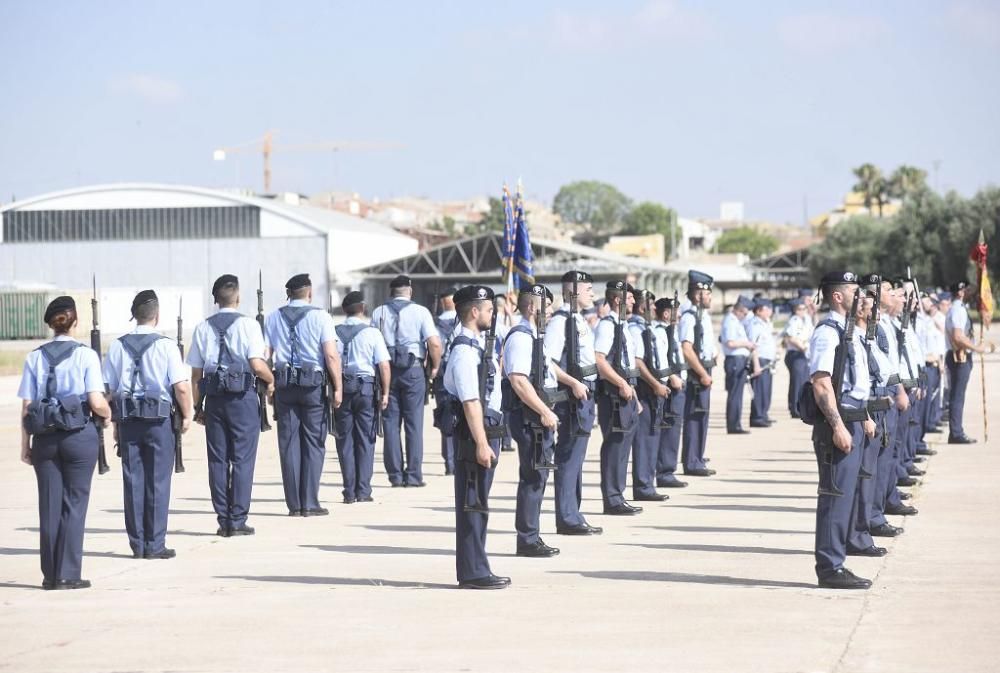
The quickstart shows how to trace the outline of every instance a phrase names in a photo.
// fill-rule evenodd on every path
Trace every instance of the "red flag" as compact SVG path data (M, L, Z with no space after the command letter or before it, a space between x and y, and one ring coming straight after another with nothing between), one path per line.
M988 328L992 320L993 308L993 296L987 270L988 246L983 232L981 229L978 242L970 249L970 259L976 264L977 272L978 301L977 306L984 327Z

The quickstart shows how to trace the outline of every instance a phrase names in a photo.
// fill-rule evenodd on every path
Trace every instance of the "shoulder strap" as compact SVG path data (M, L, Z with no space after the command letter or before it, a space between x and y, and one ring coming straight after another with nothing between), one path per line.
M474 348L482 354L483 348L481 344L476 340L464 334L460 334L452 340L452 348L461 345L469 346Z
M135 387L141 372L141 364L143 356L152 346L157 341L165 337L159 334L152 333L138 334L133 333L122 336L119 340L126 351L131 357L133 361L132 373L129 388L129 395L133 395L135 391Z
M55 374L55 370L57 366L69 358L82 343L74 341L53 341L42 345L38 348L48 365L45 388L46 390L46 397L50 399L56 396Z
M335 330L338 339L344 344L345 352L357 335L365 329L371 327L370 325L362 324L343 324L336 326Z
M837 322L830 318L826 318L819 323L817 327L823 326L827 326L832 327L838 331L838 335L842 335L845 328Z
M225 334L238 319L242 317L242 314L235 312L220 312L209 317L207 321L217 333Z
M304 318L310 312L314 310L321 310L317 306L284 306L279 309L279 313L290 329L294 329Z

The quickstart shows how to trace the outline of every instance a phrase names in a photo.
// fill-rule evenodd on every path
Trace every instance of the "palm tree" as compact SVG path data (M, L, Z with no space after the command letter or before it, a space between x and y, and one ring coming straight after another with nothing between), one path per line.
M852 171L858 180L853 189L863 195L865 207L870 211L873 202L878 206L879 217L882 217L882 212L886 197L886 182L879 168L870 163L866 163Z
M926 190L927 186L926 180L928 172L912 166L902 165L895 170L889 179L888 184L888 193L891 197L903 199Z

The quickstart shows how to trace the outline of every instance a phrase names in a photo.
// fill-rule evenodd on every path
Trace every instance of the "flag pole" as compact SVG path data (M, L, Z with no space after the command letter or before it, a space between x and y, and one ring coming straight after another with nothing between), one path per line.
M980 368L982 392L983 419L984 435L984 444L988 442L988 421L986 395L985 356L983 352L980 352ZM985 343L984 337L985 325L985 320L980 310L980 344Z

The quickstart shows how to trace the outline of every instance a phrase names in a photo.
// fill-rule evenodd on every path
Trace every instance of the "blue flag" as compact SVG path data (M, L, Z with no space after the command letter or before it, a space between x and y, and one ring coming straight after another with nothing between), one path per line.
M510 272L510 278L507 285L515 289L520 289L523 285L529 285L535 282L533 271L533 254L524 212L524 203L520 184L519 183L514 211L514 215L512 264L508 262L508 268Z

